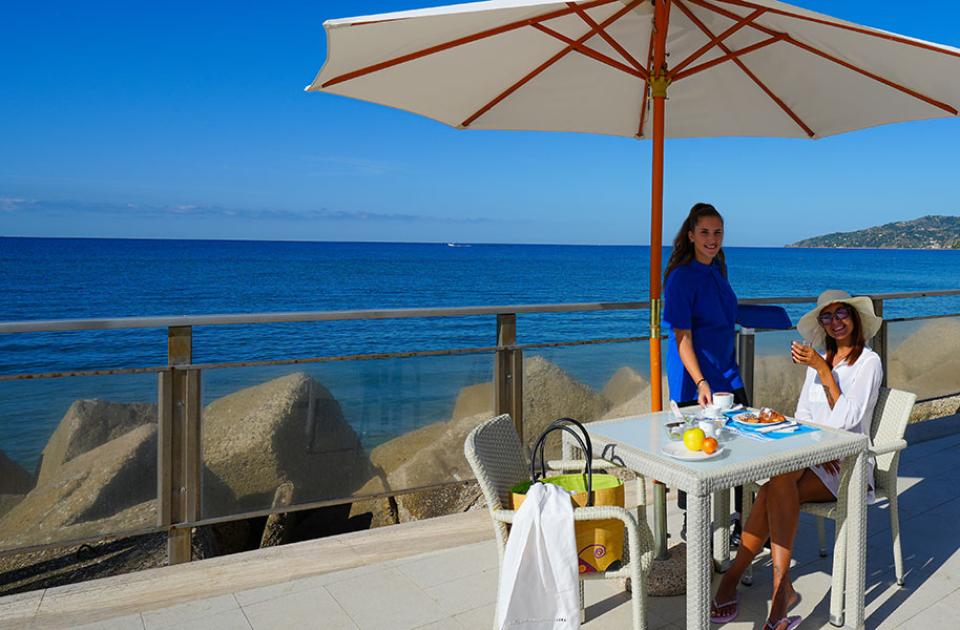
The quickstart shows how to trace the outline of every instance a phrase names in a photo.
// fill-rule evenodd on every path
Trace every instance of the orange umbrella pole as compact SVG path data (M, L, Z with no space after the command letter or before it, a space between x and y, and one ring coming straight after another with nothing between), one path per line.
M652 177L650 287L650 347L651 411L662 411L662 384L661 327L661 288L662 242L663 178L665 123L664 119L666 94L668 85L666 57L666 40L669 18L670 0L657 0L655 6L653 64L649 83L653 104L653 136Z

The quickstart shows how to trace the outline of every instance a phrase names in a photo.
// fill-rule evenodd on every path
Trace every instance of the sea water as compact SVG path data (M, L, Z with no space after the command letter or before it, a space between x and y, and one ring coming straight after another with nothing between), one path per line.
M650 248L637 246L490 245L362 243L0 238L0 321L297 311L317 311L647 300ZM491 379L490 355L475 355L205 371L204 401L303 368L330 389L366 445L372 446L423 424L449 417L458 392L464 387ZM727 248L729 279L739 298L814 295L829 287L863 294L960 289L960 251L826 250L776 248ZM496 342L493 316L202 327L194 328L195 363L263 360L492 346ZM122 402L155 402L155 374L0 382L0 449L29 469L72 400L101 397ZM0 335L0 374L160 366L166 364L166 329ZM518 340L531 343L642 336L649 330L645 312L619 312L519 315ZM540 353L586 384L599 390L622 364L645 369L645 343L545 350ZM960 312L960 297L890 301L884 306L886 318ZM811 305L787 305L793 321Z

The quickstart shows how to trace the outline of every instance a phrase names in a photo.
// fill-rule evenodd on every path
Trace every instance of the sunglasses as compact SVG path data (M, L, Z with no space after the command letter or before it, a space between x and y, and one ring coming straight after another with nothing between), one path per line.
M825 313L821 313L817 318L819 322L822 326L829 326L834 319L841 320L847 320L850 316L850 311L848 308L841 306L832 313L827 312Z

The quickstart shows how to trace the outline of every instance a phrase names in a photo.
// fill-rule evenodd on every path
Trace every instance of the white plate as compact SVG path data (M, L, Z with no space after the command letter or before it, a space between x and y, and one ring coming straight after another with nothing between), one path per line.
M789 423L791 421L785 418L783 421L775 423L756 423L744 422L734 419L738 416L730 417L730 422L736 426L749 429L757 429L765 427L774 427Z
M682 441L676 441L667 444L661 448L661 452L666 455L675 459L687 461L698 461L711 459L723 453L725 449L720 445L715 452L709 455L701 451L692 451L686 448Z

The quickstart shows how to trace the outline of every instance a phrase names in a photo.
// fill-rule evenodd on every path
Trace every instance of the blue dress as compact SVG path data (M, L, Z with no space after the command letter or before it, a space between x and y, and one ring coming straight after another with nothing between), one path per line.
M695 352L703 375L713 392L725 391L731 392L744 386L736 363L735 326L737 315L737 299L729 283L721 272L717 260L707 266L695 260L674 269L666 279L663 318L668 325L667 377L671 399L678 402L697 400L697 387L681 362L673 328L691 330Z

